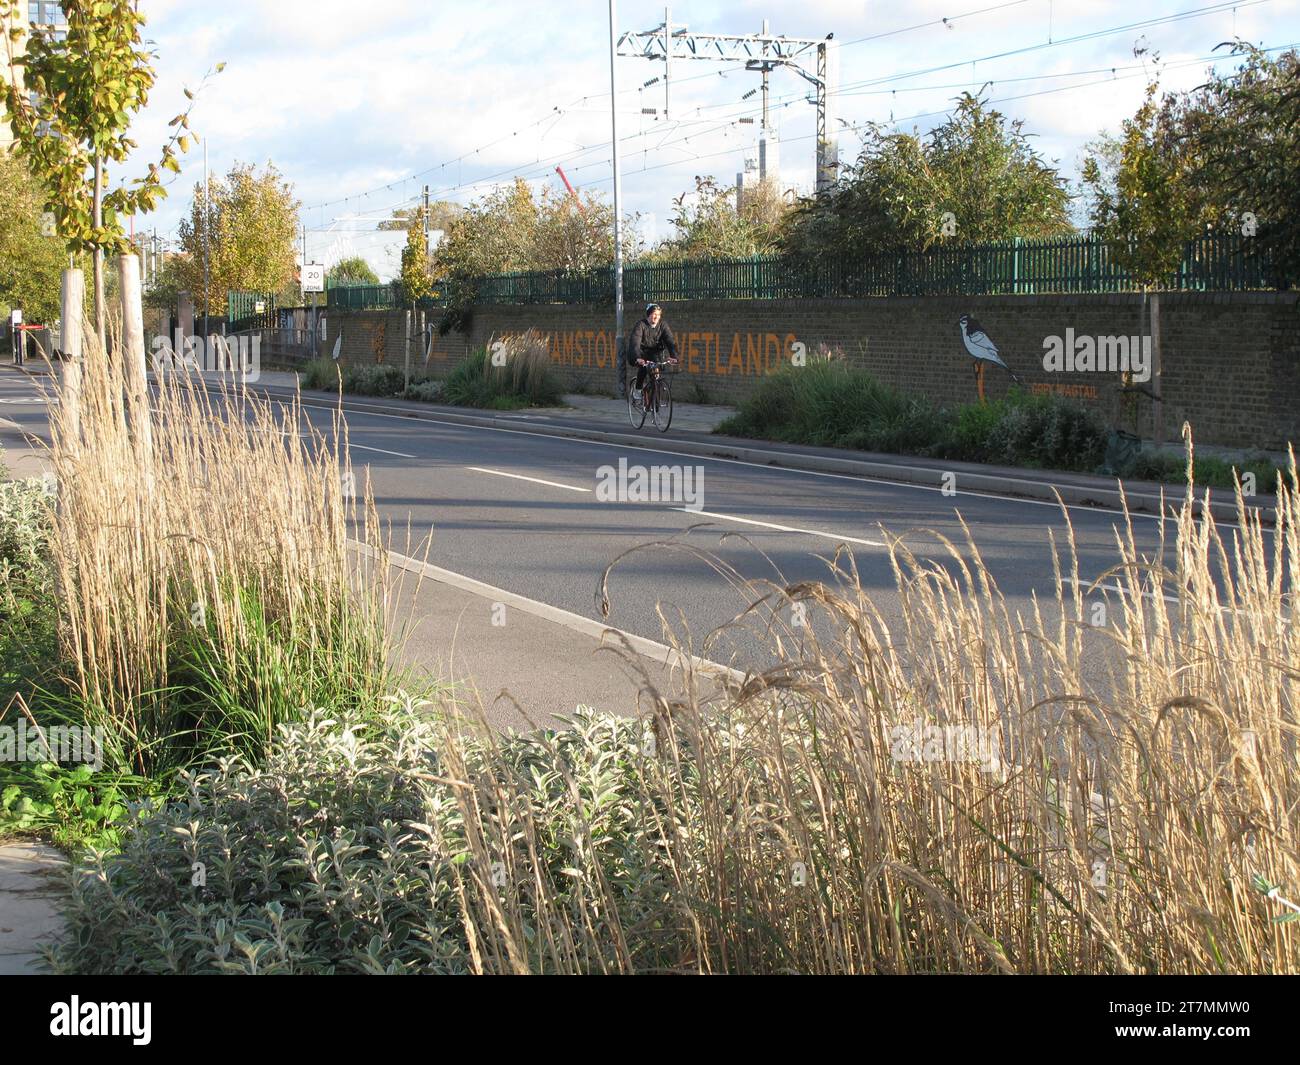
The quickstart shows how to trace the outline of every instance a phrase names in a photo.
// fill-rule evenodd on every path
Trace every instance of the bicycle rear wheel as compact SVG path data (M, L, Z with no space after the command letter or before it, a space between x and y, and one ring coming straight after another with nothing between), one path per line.
M627 395L628 411L629 420L633 428L640 429L644 424L647 414L643 400L643 391L636 386L635 379L628 383Z
M654 409L654 423L660 432L666 432L671 423L673 408L671 392L671 383L668 375L660 376L656 390Z

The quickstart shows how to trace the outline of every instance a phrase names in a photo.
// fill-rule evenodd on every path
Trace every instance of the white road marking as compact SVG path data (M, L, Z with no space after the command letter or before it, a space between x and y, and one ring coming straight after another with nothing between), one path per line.
M1121 586L1118 580L1113 580L1109 583L1100 583L1083 579L1076 580L1072 577L1065 577L1064 583L1077 585L1086 593L1099 591L1114 594L1121 598L1126 598L1129 594L1127 589ZM1177 604L1179 600L1178 596L1163 592L1159 594L1166 602ZM1155 599L1157 594L1149 589L1139 589L1139 595L1144 598Z
M603 644L612 636L614 645L624 639L633 651L672 668L683 666L686 659L699 674L743 683L748 675L737 669L689 654L684 651L536 600L488 584L458 573L390 551L386 554L390 564L462 590L478 595L599 640ZM374 558L373 548L352 539L350 543L359 553Z
M379 412L345 408L344 412L354 416L428 422L450 428L474 429L564 441L575 444L581 444L689 458L699 461L724 463L798 476L826 478L851 481L860 484L879 484L931 492L943 492L943 486L901 482L873 475L856 475L807 470L715 456L678 452L663 448L655 448L495 426L486 426L425 416L384 414ZM992 492L971 490L965 493L972 498L1040 506L1094 514L1111 514L1124 517L1122 509L1107 506L1060 503L1053 500L1039 500ZM1177 522L1177 515L1158 515L1134 510L1129 517L1160 522ZM332 411L335 407L310 403L303 399L301 407ZM1236 521L1215 521L1219 528L1240 528ZM287 399L268 393L269 400ZM1047 481L1033 481L1026 479L1026 483L1051 484ZM1167 505L1173 510L1178 504L1171 500ZM1274 530L1266 526L1264 533L1272 535Z
M794 527L752 519L682 507L671 508L686 513L775 530L823 537L838 542L845 542L884 548L886 544L879 541L857 538L845 535L819 530Z
M349 440L349 448L359 448L357 449L372 451L399 457L414 459L418 457L411 454L387 450L375 447L353 443Z
M474 471L508 478L521 480L582 493L591 493L593 489L573 486L538 478L486 468L470 466L465 468Z

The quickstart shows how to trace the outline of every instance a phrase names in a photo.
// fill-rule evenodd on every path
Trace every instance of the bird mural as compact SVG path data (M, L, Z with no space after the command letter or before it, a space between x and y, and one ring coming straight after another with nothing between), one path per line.
M964 314L958 320L965 348L974 360L974 367L978 396L981 403L985 402L984 385L984 369L986 364L992 363L1007 371L1014 383L1020 383L1020 379L1001 358L997 346L986 333L978 321L969 315Z

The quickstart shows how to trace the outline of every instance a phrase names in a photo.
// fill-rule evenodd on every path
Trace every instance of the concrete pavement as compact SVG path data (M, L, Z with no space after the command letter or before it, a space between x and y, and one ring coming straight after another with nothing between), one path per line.
M59 888L57 878L66 862L64 856L52 847L33 841L13 841L0 845L0 975L31 975L46 972L41 952L43 948L52 944L63 931L63 922L57 906Z

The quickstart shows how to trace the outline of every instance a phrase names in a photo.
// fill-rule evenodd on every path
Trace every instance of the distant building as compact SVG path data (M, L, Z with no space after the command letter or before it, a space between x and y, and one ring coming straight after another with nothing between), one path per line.
M32 0L28 4L28 20L19 28L21 32L17 40L8 40L13 21L7 16L0 16L0 28L14 57L24 53L30 29L33 25L50 28L58 39L66 35L67 22L61 3L48 0ZM6 110L0 124L0 152L7 152L12 145L13 139ZM0 52L0 61L7 68L9 51ZM6 68L3 72L6 83L9 78L9 72ZM21 67L16 72L21 78Z

